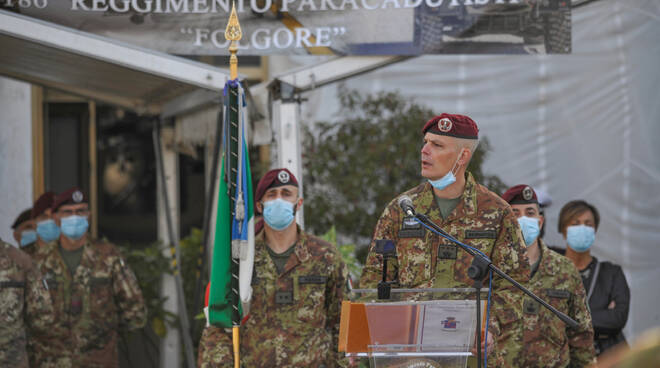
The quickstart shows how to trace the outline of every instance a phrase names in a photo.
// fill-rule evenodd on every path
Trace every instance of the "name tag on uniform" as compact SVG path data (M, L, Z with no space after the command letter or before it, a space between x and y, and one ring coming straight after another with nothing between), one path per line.
M423 238L425 234L425 230L422 226L417 220L416 218L409 216L403 218L402 226L398 234L399 238Z
M25 282L23 281L16 281L10 280L12 281L6 281L0 282L0 287L3 288L24 288L25 286Z
M277 291L275 295L275 300L276 304L292 304L293 302L293 292L291 291Z
M299 284L325 284L327 280L327 276L318 276L315 275L311 276L299 276L298 281Z
M465 238L468 239L496 239L497 237L497 232L494 230L465 230Z
M540 308L540 304L533 300L525 300L524 303L523 309L524 313L528 314L532 314L535 315L539 313Z
M438 247L438 254L437 258L440 259L454 259L454 261L457 257L457 247L453 245L449 245L441 244Z
M550 297L565 299L566 299L570 298L571 294L570 292L566 290L550 289L546 289L546 294Z

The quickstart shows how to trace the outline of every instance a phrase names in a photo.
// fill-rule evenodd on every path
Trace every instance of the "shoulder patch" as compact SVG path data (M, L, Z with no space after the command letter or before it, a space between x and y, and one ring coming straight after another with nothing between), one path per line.
M422 226L416 219L412 217L407 216L403 219L401 228L398 234L399 238L423 238L425 235L425 230Z

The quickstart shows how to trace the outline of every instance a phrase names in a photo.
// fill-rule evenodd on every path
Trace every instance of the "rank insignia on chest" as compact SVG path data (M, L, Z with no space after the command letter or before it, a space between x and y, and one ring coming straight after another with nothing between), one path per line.
M399 238L423 238L425 234L425 230L419 222L414 217L408 216L404 217L401 228L398 234Z
M438 254L437 258L440 259L451 259L455 260L457 257L457 247L453 245L440 244L438 247Z
M293 292L291 291L277 291L275 295L275 303L278 304L292 304L293 302Z
M524 303L523 309L524 313L528 314L532 314L535 315L539 313L540 308L540 304L533 300L525 300Z

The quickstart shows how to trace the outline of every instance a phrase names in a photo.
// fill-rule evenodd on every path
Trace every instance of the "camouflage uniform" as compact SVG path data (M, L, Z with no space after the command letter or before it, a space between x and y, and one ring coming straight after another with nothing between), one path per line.
M34 257L48 285L55 309L56 323L54 328L47 333L35 336L34 342L29 345L34 354L33 364L44 367L118 367L117 339L119 329L135 329L143 327L146 321L146 310L143 298L134 274L125 264L116 247L108 243L93 243L88 240L84 245L82 256L74 275L71 275L60 255L57 242L49 243L37 250Z
M524 329L520 353L507 356L507 366L536 367L585 367L594 361L595 352L593 346L593 331L590 313L586 303L586 293L577 270L571 261L558 253L551 251L539 238L538 242L541 258L537 271L530 280L527 286L533 293L545 300L554 307L577 321L580 326L572 330L551 312L526 295L523 303Z
M336 248L324 241L299 231L298 239L294 252L285 265L283 272L279 274L268 252L263 230L256 236L255 243L254 275L252 281L253 293L248 320L240 328L241 367L328 367L345 366L345 359L338 351L340 304L346 291L347 271ZM198 366L204 368L233 366L232 333L225 329L211 326L204 330L199 347Z
M28 367L28 358L26 350L26 339L30 335L49 328L53 322L53 309L51 300L42 278L30 258L20 250L0 240L0 367Z
M493 264L519 282L526 282L529 277L529 267L518 223L509 205L498 196L476 182L470 173L466 173L466 184L460 201L447 219L442 219L431 184L426 182L404 193L410 197L417 212L425 214L435 223L455 238L478 249L491 258ZM395 198L386 208L377 223L370 250L360 281L360 288L376 288L382 277L382 257L373 251L376 239L390 239L396 243L397 257L388 268L391 272L389 276L393 280L394 269L398 268L399 286L403 288L461 288L473 286L473 281L466 275L473 258L445 239L433 234L411 219L404 220L404 214ZM490 332L506 341L509 337L522 334L521 311L520 307L523 294L498 276L494 276L491 315ZM489 363L496 363L511 347L506 344L495 344L496 359L489 358Z
M37 247L37 242L35 242L21 248L21 252L22 251L32 257L36 251Z

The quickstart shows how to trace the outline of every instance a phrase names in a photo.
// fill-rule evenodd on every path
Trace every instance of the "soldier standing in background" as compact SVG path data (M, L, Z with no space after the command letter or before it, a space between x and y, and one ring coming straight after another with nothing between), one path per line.
M340 305L346 290L347 270L337 249L329 243L306 233L295 223L294 218L303 201L298 192L298 183L294 175L286 169L274 169L265 174L258 184L255 196L256 212L264 217L263 229L256 229L254 268L255 272L252 281L253 295L248 319L241 327L241 367L305 367L328 368L347 365L347 360L338 351ZM222 328L211 326L205 329L199 345L198 366L205 368L233 366L233 357L231 333Z
M529 265L526 258L524 245L516 219L509 205L494 193L478 183L466 169L478 142L478 127L472 119L465 115L442 114L429 120L422 129L423 141L421 152L421 174L427 181L402 194L410 197L417 212L426 214L428 218L455 238L478 249L489 257L496 266L519 282L527 282L529 275ZM377 239L387 239L395 242L397 255L388 269L392 270L398 269L399 286L403 288L461 288L472 287L473 281L466 275L473 258L450 242L428 231L413 218L407 217L399 207L397 197L387 205L376 226L369 253L360 281L360 288L376 288L382 277L383 257L374 251ZM489 364L497 364L507 352L509 339L522 334L521 308L522 292L495 275L492 283L493 301L489 333L482 345L488 343L488 354L496 353L495 359L489 359ZM393 280L398 276L392 271L388 279ZM496 345L493 336L497 337Z
M37 234L36 234L34 221L31 220L31 207L22 212L15 220L11 227L13 231L13 236L16 241L18 246L25 251L35 246L34 244L37 239Z
M25 368L29 367L26 346L27 339L32 335L47 330L53 322L53 307L44 281L28 255L0 239L0 367Z
M134 274L126 264L115 246L106 242L89 240L87 231L88 227L89 207L84 195L78 188L72 188L56 196L52 209L54 220L61 230L59 241L46 244L35 252L34 258L48 285L55 309L55 326L50 332L35 336L34 352L35 364L39 366L70 367L118 367L118 352L117 343L119 330L129 330L143 327L146 321L146 310L142 294Z
M32 256L38 247L39 248L44 247L46 243L54 242L59 239L60 234L60 230L52 217L51 208L54 202L55 196L56 196L54 192L46 192L39 197L35 202L31 211L31 218L34 223L37 235L37 239L34 246L28 249L25 249L26 253Z
M525 296L523 307L523 318L524 328L518 354L507 354L506 366L523 367L584 367L594 362L593 333L591 316L586 303L586 293L577 270L569 259L549 249L539 237L544 220L541 215L536 193L529 185L517 185L507 190L502 196L510 205L519 222L527 248L527 254L531 268L530 281L526 286L535 294L578 322L579 326L573 330L551 312L529 297Z

